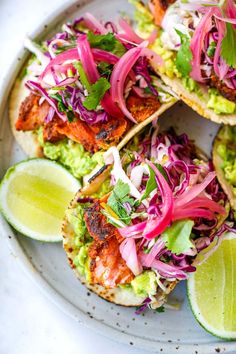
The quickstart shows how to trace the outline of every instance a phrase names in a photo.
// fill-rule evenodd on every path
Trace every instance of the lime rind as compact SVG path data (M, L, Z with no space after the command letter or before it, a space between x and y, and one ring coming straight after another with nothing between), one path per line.
M197 322L209 333L221 339L229 341L235 341L236 339L236 331L233 331L219 330L215 328L210 324L208 323L206 319L202 316L201 311L197 303L195 285L195 273L191 273L187 281L187 295L190 307ZM231 232L225 234L223 242L226 240L230 241L231 240L236 239L236 234L235 234Z
M44 159L37 158L33 158L25 161L20 162L13 166L9 168L5 175L0 183L0 210L7 221L13 228L23 235L39 241L50 242L58 242L62 240L62 235L59 233L52 233L48 234L33 230L24 225L17 220L9 208L7 202L7 198L8 188L10 184L17 176L20 172L29 171L32 166L33 170L31 168L31 174L37 172L37 168L40 167L39 174L42 175L44 167L51 168L55 175L56 179L58 175L58 180L60 183L60 173L68 182L70 191L72 195L80 188L80 184L78 180L73 177L64 167L55 162ZM52 175L51 178L55 178ZM66 210L67 205L65 205Z
M187 285L187 295L190 307L193 314L196 320L200 325L203 328L209 333L214 336L224 340L231 341L235 341L236 339L236 332L228 332L218 331L209 325L205 320L200 314L201 313L197 312L197 308L194 304L193 296L192 292L193 290L191 282L192 275L188 278Z

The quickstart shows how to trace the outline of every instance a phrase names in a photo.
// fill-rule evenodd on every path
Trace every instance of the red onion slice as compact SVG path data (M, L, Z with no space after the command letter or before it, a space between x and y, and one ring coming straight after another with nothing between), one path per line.
M202 183L194 185L188 189L177 198L175 199L174 204L175 208L183 206L192 200L200 194L209 184L216 176L216 173L214 172L210 172L205 178Z
M161 195L162 201L162 213L161 217L156 217L151 219L147 221L147 224L143 232L143 236L147 239L151 239L156 237L162 233L169 225L171 221L172 212L173 208L173 195L168 183L163 176L152 162L146 160L147 164L152 168L156 175L156 179L157 185Z
M87 12L83 17L84 21L88 28L95 32L98 32L100 34L105 34L109 31L101 24L101 22L96 19L91 13Z
M122 243L120 245L120 252L122 257L125 261L128 267L133 273L135 276L139 275L142 271L143 270L141 265L138 259L137 255L136 244L134 239L130 238L128 239L124 239Z

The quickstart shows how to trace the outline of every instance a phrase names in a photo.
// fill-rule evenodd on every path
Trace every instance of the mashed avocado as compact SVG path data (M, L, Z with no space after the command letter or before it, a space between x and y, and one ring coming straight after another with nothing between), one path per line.
M90 245L91 244L87 243L79 249L79 252L77 256L75 257L73 262L77 269L80 274L85 277L88 282L90 281L90 262L88 254L88 250Z
M69 222L72 226L75 234L75 236L73 239L73 247L79 248L89 241L90 243L92 239L90 235L88 234L84 219L84 208L88 205L83 203L83 207L80 203L75 207L77 208L69 209L66 211L66 215Z
M94 154L87 152L81 144L73 142L72 140L66 139L53 144L49 142L44 142L43 137L42 129L39 129L38 134L38 140L43 149L44 155L48 158L52 160L56 160L68 169L76 178L80 179L84 176L88 174L98 165L102 166L104 164L102 152L98 152Z
M186 78L182 78L182 82L185 88L190 92L194 92L198 94L199 96L203 94L202 93L199 89L199 86L197 82L191 78L189 77L184 77Z
M144 271L143 273L135 277L131 282L131 284L132 288L136 295L144 297L146 297L151 295L155 295L156 293L157 286L156 277L155 273L152 271Z
M133 279L130 284L120 284L119 287L126 290L132 291L138 296L142 297L146 297L155 295L157 291L157 287L156 276L154 272L149 270L145 271Z
M88 249L92 241L92 237L89 234L86 227L84 219L84 207L86 207L86 204L81 205L79 204L73 209L69 209L65 212L69 222L73 228L74 232L74 235L71 246L76 255L74 258L73 262L78 271L81 275L85 276L89 282L90 276L89 265L90 263L88 255Z
M223 161L222 169L224 170L224 174L227 181L232 185L234 194L236 198L236 127L225 126L220 132L219 137L222 141L223 142L218 145L217 152L224 162Z
M219 94L217 90L215 89L209 89L208 91L210 98L208 102L207 107L212 109L218 114L230 114L234 113L236 108L236 104L234 102L230 101Z
M165 74L172 79L176 77L181 78L181 74L177 69L176 65L175 64L175 60L176 53L172 51L165 48L160 38L157 38L151 47L151 49L157 53L163 60L163 63L159 68L160 73Z
M98 199L102 197L106 194L110 192L112 189L111 182L110 184L110 179L106 179L108 180L105 180L97 191L97 192L92 195L93 198L98 198Z
M134 19L136 21L137 25L137 30L142 34L143 38L144 38L148 37L155 28L156 28L154 24L154 18L153 16L149 10L142 1L136 0L129 0L130 3L135 6Z

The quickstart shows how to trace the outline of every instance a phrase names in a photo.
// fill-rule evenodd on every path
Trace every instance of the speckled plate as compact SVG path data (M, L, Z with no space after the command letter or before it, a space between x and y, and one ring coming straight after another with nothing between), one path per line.
M18 234L1 218L0 223L1 234L8 238L12 251L24 267L29 276L34 280L45 294L61 309L76 320L104 335L124 343L160 353L211 354L215 352L236 352L236 344L232 342L223 342L205 332L195 320L189 308L184 283L178 285L172 297L182 303L180 311L167 310L161 314L151 311L139 316L135 316L133 308L123 308L104 301L80 284L67 264L66 256L60 244L45 244L31 240ZM66 5L51 16L45 22L40 24L31 37L36 38L44 37L62 21L81 15L85 11L90 11L98 17L105 19L116 18L121 10L129 13L133 10L126 0L97 0L93 1L79 1L70 7L71 1L65 1ZM16 59L16 63L5 77L9 78L0 89L1 99L0 114L0 178L9 166L25 158L24 154L15 142L11 133L8 121L7 98L13 82L26 58L27 54L23 49ZM212 140L218 128L217 125L203 119L182 104L178 104L163 115L160 120L164 127L172 125L180 132L187 132L191 138L195 139L200 147L210 154Z

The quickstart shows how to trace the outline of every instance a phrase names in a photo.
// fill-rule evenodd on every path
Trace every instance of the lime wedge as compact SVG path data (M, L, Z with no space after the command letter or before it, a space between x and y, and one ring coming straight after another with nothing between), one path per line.
M7 220L17 231L27 236L37 240L49 242L54 242L62 240L61 229L62 220L66 209L70 201L80 186L79 182L64 168L55 162L44 159L33 159L24 161L9 168L2 181L0 187L0 209Z
M217 250L203 263L197 267L197 271L190 276L187 283L189 301L194 315L198 322L210 333L221 338L231 340L236 340L236 235L232 233L228 233L224 238Z

